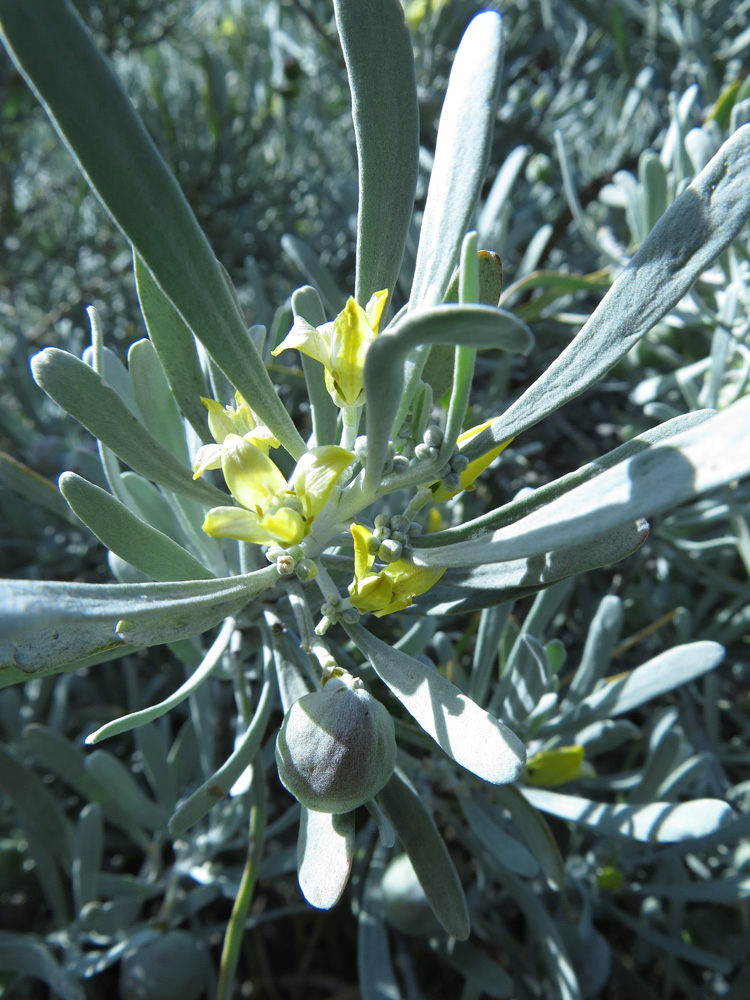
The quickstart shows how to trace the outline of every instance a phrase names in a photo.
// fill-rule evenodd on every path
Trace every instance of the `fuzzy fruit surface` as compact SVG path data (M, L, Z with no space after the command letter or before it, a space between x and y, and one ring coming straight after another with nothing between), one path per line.
M387 783L393 771L396 755L394 724L386 708L361 687L334 677L321 691L304 695L287 712L276 740L276 759L280 779L286 788L306 807L317 812L346 813L365 803Z

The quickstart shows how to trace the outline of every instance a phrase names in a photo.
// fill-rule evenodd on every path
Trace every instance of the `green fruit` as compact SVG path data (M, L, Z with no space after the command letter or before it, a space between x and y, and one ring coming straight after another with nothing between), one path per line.
M396 754L394 724L386 708L365 690L360 679L347 675L330 679L323 690L302 696L287 712L276 740L276 760L281 783L307 808L318 812L346 813L365 803L387 783L394 769Z

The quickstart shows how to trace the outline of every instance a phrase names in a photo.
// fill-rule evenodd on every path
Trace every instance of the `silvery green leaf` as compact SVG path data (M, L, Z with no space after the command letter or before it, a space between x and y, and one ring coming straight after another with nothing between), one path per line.
M459 803L470 829L485 848L500 865L521 876L529 878L536 876L539 870L539 864L527 847L503 828L495 812L495 808L482 796L476 794L460 796Z
M690 682L719 666L725 657L724 647L714 641L700 641L693 643L674 647L631 671L625 676L603 684L579 703L572 716L562 720L562 725L568 728L572 722L579 727L602 717L612 718L624 714L677 687ZM554 721L543 732L551 731L556 726Z
M481 614L476 643L474 649L472 664L471 685L468 693L478 704L483 704L490 684L493 667L497 660L500 640L508 621L512 607L511 602L484 609Z
M307 387L315 441L315 445L319 446L337 443L337 431L338 409L334 404L326 387L323 366L315 360L300 352L300 357ZM325 324L325 315L320 298L314 287L308 285L298 289L292 295L291 301L294 317L300 316L313 326L317 327Z
M578 486L513 524L466 544L441 546L439 559L431 551L415 550L417 564L457 566L480 565L491 560L508 560L535 555L548 550L564 536L570 546L613 530L640 517L649 517L750 474L750 397L745 397L709 420L661 444L655 445Z
M507 694L503 700L501 709L503 721L510 726L518 727L527 720L549 688L552 680L551 669L544 648L539 640L528 634L519 636L518 649L514 651L512 667L509 660L506 670L508 674L507 685Z
M523 787L523 794L532 805L546 813L607 835L618 835L639 841L653 843L671 843L702 837L719 829L735 814L727 803L717 799L700 799L682 803L652 802L644 805L606 804L571 795L566 795L542 789Z
M559 930L558 923L552 918L535 893L525 882L506 872L503 877L504 888L522 911L526 919L528 929L536 938L545 961L549 975L554 981L561 1000L583 1000L576 973Z
M104 382L113 389L133 416L138 418L139 414L129 373L116 354L108 347L102 345L99 371ZM94 362L95 354L93 346L88 346L83 350L81 360L89 367L94 368Z
M168 581L212 579L214 575L189 552L170 538L135 515L115 497L72 472L65 472L59 479L60 491L71 508L80 519L106 547L155 581Z
M382 914L381 882L385 865L386 852L381 845L376 845L368 870L358 914L357 964L361 1000L402 1000L402 995L392 965L388 937Z
M35 874L56 920L65 922L68 908L67 893L61 877L61 869L67 874L70 870L73 854L73 835L71 826L66 816L62 814L55 799L37 775L22 764L0 744L0 789L13 801L23 820L23 827L29 846L29 853L34 861Z
M227 495L203 480L193 480L190 468L182 464L156 440L146 428L128 409L113 389L91 368L67 352L54 348L47 348L32 359L32 370L38 385L57 403L135 471L164 487L206 505L219 505L227 503Z
M90 802L80 811L74 834L74 856L72 866L72 886L75 903L75 913L79 914L84 905L97 898L99 894L98 878L102 862L104 837L102 809L96 802Z
M359 165L359 197L356 258L356 299L363 307L372 294L383 289L393 291L398 275L413 209L418 166L419 136L419 116L412 44L401 3L396 0L382 0L377 4L363 4L357 0L334 0L334 10L352 95L352 111Z
M422 800L401 770L397 767L388 783L377 795L378 801L388 816L406 853L408 854L415 872L435 915L447 933L460 940L465 940L470 933L469 911L459 878L444 842Z
M471 459L491 449L492 445L518 435L588 388L611 369L687 292L698 277L736 237L750 214L750 126L745 125L735 132L706 167L666 211L576 337L536 382L501 416L495 419L490 427L471 442L466 454Z
M457 567L449 570L427 594L415 599L414 604L405 612L437 615L469 611L522 598L581 573L617 562L635 552L648 536L648 523L643 520L619 527L608 534L592 538L582 544L520 559L498 562L487 561L484 565L473 565L467 568ZM415 550L415 562L441 566L440 554L444 549ZM459 546L455 545L450 547L453 553Z
M618 747L624 743L637 737L640 731L636 725L628 720L620 719L615 720L605 719L590 724L576 733L573 739L573 743L584 746L586 753L586 759L591 759Z
M655 798L673 801L679 796L692 791L703 778L704 773L717 761L713 753L703 752L694 755L681 763L664 779L655 792Z
M498 529L515 522L578 486L591 480L620 463L645 451L655 444L704 423L715 415L714 410L700 410L673 418L645 432L590 463L495 510L456 527L416 538L413 543L415 548L430 548L454 542L464 541L486 535L488 531Z
M501 217L522 167L530 151L529 146L517 146L509 153L496 175L486 199L478 216L477 229L480 245L491 246L499 252L503 249L498 243L501 227Z
M149 838L112 796L110 789L100 783L85 766L86 756L78 747L53 730L38 724L32 724L24 728L24 739L34 756L43 766L62 779L83 799L101 806L107 822L122 829L144 851L148 850Z
M409 308L413 310L436 305L443 297L456 264L456 255L472 218L485 176L489 157L503 61L502 19L496 11L490 10L478 15L471 21L462 38L454 59L440 119L434 161L421 229Z
M650 151L646 151L639 157L639 180L643 197L643 226L645 234L653 229L664 212L667 206L667 172L658 155Z
M297 459L306 448L246 333L245 325L214 255L168 165L164 162L110 66L100 53L72 5L41 0L0 0L0 30L10 54L41 102L92 187L159 286L220 367L232 376L232 381L291 454Z
M368 407L366 412L368 448L366 468L366 484L379 485L394 421L403 398L406 358L417 345L438 343L500 349L514 353L527 354L533 346L533 337L527 326L510 313L492 306L447 304L410 312L374 340L368 349L364 371L365 394L368 399L377 401L377 405Z
M135 743L146 778L158 803L171 814L176 803L176 787L173 773L169 765L167 748L161 731L157 726L151 724L136 728Z
M0 483L22 497L35 506L40 506L70 523L78 524L78 522L52 483L12 456L0 450Z
M154 280L148 269L135 253L133 264L139 303L150 339L157 353L175 401L202 441L208 444L212 439L208 429L206 412L199 398L208 394L193 334L171 302Z
M464 977L468 988L479 994L501 999L513 995L514 991L513 981L503 967L493 960L483 951L469 941L460 941L448 942L433 940L430 945L432 949L445 962Z
M494 789L494 795L498 801L510 814L516 826L524 837L529 848L539 864L552 888L559 889L565 885L565 864L556 841L546 821L539 811L529 804L515 785L505 785Z
M247 575L209 581L121 585L88 584L0 579L0 684L15 683L73 668L75 661L122 646L155 644L198 634L237 612L257 594L273 584L278 578L274 566Z
M276 692L275 673L270 652L265 650L263 681L253 717L231 755L203 784L178 806L169 821L169 831L174 836L187 830L201 819L218 803L226 797L245 770L252 765L261 747Z
M629 804L646 803L660 798L656 793L662 782L670 775L678 760L684 744L682 736L672 728L660 734L659 742L651 743L646 761L640 775L640 780L637 786L632 790L627 799Z
M151 831L160 833L165 831L168 814L166 809L149 798L141 789L129 771L116 757L104 750L94 750L85 758L85 766L98 782L112 792L114 798L132 817L135 823Z
M615 595L606 595L601 601L589 627L580 663L569 685L566 702L577 703L590 692L596 683L609 667L611 654L618 641L622 627L624 614L622 600Z
M131 344L128 353L128 369L138 410L145 426L152 428L155 437L181 464L190 465L183 421L157 353L151 341L145 338Z
M316 908L327 910L334 906L341 897L349 877L353 856L355 835L354 813L335 814L312 811L301 807L297 851L298 875L300 888L307 901Z
M44 981L60 1000L85 1000L85 993L71 972L62 968L45 945L28 934L8 931L0 931L0 968L6 973L16 973Z
M516 780L523 769L526 757L524 745L513 732L467 697L434 668L388 645L358 625L345 626L354 643L367 658L380 677L424 730L459 764L485 780L498 785Z
M149 524L182 546L186 540L185 532L178 521L173 508L167 501L164 495L150 481L131 471L124 471L120 477L131 507L136 514Z
M301 239L291 234L284 234L280 240L282 249L287 254L303 276L316 290L331 313L336 314L342 309L346 298L338 287L330 271L321 262L317 254Z

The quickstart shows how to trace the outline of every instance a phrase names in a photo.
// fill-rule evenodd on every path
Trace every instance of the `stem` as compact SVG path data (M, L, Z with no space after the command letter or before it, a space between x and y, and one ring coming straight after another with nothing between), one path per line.
M249 819L249 831L248 852L238 892L224 938L217 989L217 1000L231 1000L239 955L245 929L245 923L252 899L265 844L266 813L265 790L265 774L260 759L254 763L251 790L252 801Z
M348 451L352 451L356 440L361 414L362 408L358 406L345 406L341 409L343 424L343 429L340 446Z

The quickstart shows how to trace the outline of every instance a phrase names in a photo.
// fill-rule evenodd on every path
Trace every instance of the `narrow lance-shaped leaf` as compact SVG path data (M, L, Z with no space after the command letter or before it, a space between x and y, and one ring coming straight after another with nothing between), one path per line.
M701 799L683 803L655 802L644 805L606 804L571 795L524 787L523 794L532 805L547 813L608 835L616 834L644 842L670 843L697 838L713 832L722 826L735 814L727 803L717 799Z
M354 812L339 814L323 813L309 810L303 806L301 810L297 850L298 874L300 889L309 903L319 909L329 909L336 904L344 891L351 868L354 850L355 831Z
M404 774L397 768L388 783L378 794L378 800L394 827L404 849L409 856L415 872L435 915L448 933L460 940L469 937L470 925L468 907L459 878L444 842L438 831L433 819L419 796Z
M137 293L142 313L150 339L159 357L171 390L180 409L204 443L209 443L212 439L208 430L205 410L199 398L208 394L193 334L175 307L156 282L138 255L134 254L133 262Z
M456 53L440 118L434 162L422 224L409 310L435 305L442 301L456 264L456 256L462 240L470 225L487 169L503 62L502 18L496 11L489 10L477 15L468 26Z
M750 125L744 125L731 136L700 174L669 207L576 337L537 381L505 413L471 443L467 453L471 459L491 449L494 444L518 435L588 388L615 365L687 292L696 279L732 242L750 216Z
M175 308L223 370L295 459L305 450L303 441L277 395L246 329L218 263L175 178L152 141L119 82L71 4L44 0L0 0L0 30L7 48L75 158L84 176Z
M561 536L572 546L594 535L598 536L638 517L648 517L750 474L750 397L746 397L709 420L663 443L652 447L579 486L513 524L469 543L450 545L414 553L418 565L467 566L531 556L550 549Z
M59 488L71 508L105 546L155 581L170 581L201 579L211 579L214 575L193 555L166 535L139 518L115 497L72 472L60 476Z
M400 0L380 0L378 4L363 3L359 0L335 0L334 9L352 95L352 110L359 165L359 196L356 259L356 299L363 308L371 295L386 288L391 293L397 280L413 208L418 167L419 133L419 116L412 45Z
M204 504L222 504L227 502L226 494L202 480L194 481L190 471L159 443L130 411L117 394L94 370L68 352L55 348L47 348L32 359L32 370L38 385L56 402L135 471L168 489Z
M497 509L458 526L416 538L413 543L415 548L430 548L480 537L489 532L519 521L520 519L618 464L646 450L652 445L663 441L700 424L716 415L714 410L703 409L678 416L644 432L602 456L572 472L536 489L517 500L512 501Z
M466 696L435 669L377 639L359 624L346 626L347 632L384 682L425 731L459 764L485 780L499 785L516 780L522 771L526 756L523 743L513 732Z
M243 605L279 579L274 566L247 575L207 581L110 585L9 580L0 580L0 686L60 672L73 662L127 644L148 645L196 635L239 611Z

